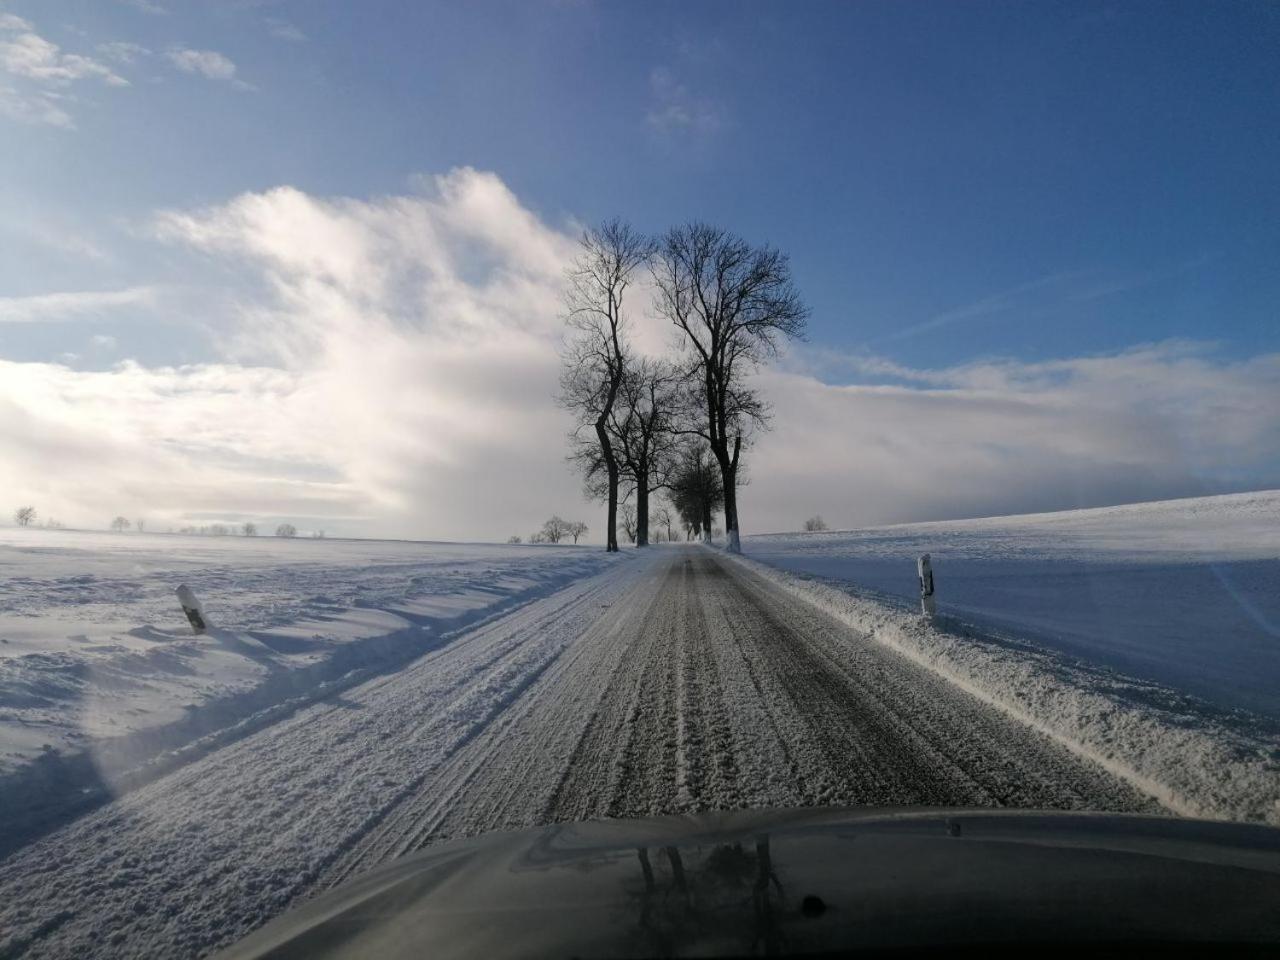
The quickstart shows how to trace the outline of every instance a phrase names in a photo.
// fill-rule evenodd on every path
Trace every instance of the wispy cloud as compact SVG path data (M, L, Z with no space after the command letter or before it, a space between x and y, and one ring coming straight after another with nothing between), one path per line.
M168 9L153 0L119 0L119 2L140 12L153 15L165 15L169 13Z
M272 17L265 20L269 34L275 38L295 43L304 42L308 39L306 34L294 24L286 20Z
M228 82L240 89L247 90L252 89L251 85L238 78L236 64L227 56L217 51L196 49L180 46L174 46L165 51L165 56L173 66L184 72L201 76L210 80Z
M1027 296L1037 292L1060 287L1066 283L1089 276L1090 271L1059 271L990 294L970 303L943 311L925 320L899 329L880 339L885 340L899 340L965 321L980 319L1006 313L1028 305Z
M75 98L67 89L80 81L94 80L116 87L129 86L128 81L99 60L84 55L64 52L58 46L38 34L31 23L13 14L0 14L0 73L12 79L6 81L0 76L0 114L18 122L48 125L70 129L75 126L69 107Z
M26 242L34 243L65 256L102 262L111 259L109 252L75 223L62 220L55 215L46 215L25 219L15 215L6 226L7 231L19 236Z
M99 318L125 307L150 307L156 303L158 292L156 287L143 285L108 291L86 291L60 292L20 297L0 297L0 323L20 323L61 322Z
M726 113L723 104L712 98L695 94L666 67L658 67L650 72L650 86L651 102L646 114L646 121L651 128L663 134L681 133L713 134L725 125Z
M0 82L0 116L22 123L47 125L67 129L74 129L74 120L71 114L63 105L70 99L59 93L43 91L24 91Z
M1050 312L1130 292L1177 276L1206 262L1205 256L1175 266L1133 273L1125 276L1109 276L1101 270L1089 269L1059 271L992 293L973 302L943 311L920 322L904 326L871 342L880 343L905 339L941 328L972 321L1015 315L1022 320L1038 317Z
M115 86L127 86L129 82L101 62L83 55L63 53L57 45L28 30L19 30L0 40L0 68L15 76L62 85L85 79L98 79Z
M125 41L112 41L98 44L96 49L107 58L121 64L132 64L144 57L149 56L151 52L148 48L136 43Z

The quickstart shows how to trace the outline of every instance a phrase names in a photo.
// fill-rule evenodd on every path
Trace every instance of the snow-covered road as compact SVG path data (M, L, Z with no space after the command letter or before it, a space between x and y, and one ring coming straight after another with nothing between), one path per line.
M768 805L841 804L1002 805L1119 810L1153 809L1155 804L1108 774L740 565L701 547L658 548L472 631L398 672L345 691L216 751L19 850L0 864L0 956L196 955L236 939L297 900L401 853L444 839L559 820Z

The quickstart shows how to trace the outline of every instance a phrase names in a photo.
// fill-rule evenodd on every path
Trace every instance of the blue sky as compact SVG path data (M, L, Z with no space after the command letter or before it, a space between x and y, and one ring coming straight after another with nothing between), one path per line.
M209 238L236 198L288 186L316 203L378 203L440 194L434 178L465 168L497 178L515 220L530 216L553 237L573 235L577 224L620 213L648 231L698 217L787 250L812 313L810 342L786 367L826 385L906 385L918 391L989 389L972 371L999 370L1006 390L1046 389L1085 368L1069 365L1162 343L1162 371L1175 381L1186 356L1228 380L1247 368L1249 391L1271 389L1280 341L1280 7L1262 3L523 3L489 4L8 0L0 83L0 313L24 319L0 324L0 358L82 372L230 363L302 373L313 368L276 350L279 336L245 337L281 313L279 251L256 241ZM1249 422L1250 450L1202 455L1197 439L1178 438L1181 461L1113 485L1132 465L1103 457L1092 481L1077 479L1047 499L1010 491L1007 502L1034 507L1274 482L1276 430L1254 392L1225 404ZM869 511L835 503L824 508L849 522L992 510L978 494ZM461 283L494 269L493 238L460 237L447 257ZM307 454L310 475L350 477L350 469ZM366 522L389 511L385 498L354 507L347 513ZM263 461L222 437L219 458ZM1199 401L1179 396L1160 415L1182 416Z

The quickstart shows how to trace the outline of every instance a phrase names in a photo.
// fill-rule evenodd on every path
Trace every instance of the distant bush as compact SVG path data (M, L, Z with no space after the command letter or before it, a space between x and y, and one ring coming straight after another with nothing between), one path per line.
M282 523L276 528L275 537L292 538L297 536L297 528L293 525L289 523Z
M241 531L244 536L249 537L257 536L258 530L255 523L246 521L242 524Z
M124 532L131 528L131 523L125 516L117 516L110 522L110 529L117 532Z
M827 524L820 515L815 515L804 522L803 528L805 532L819 532L828 530L829 528Z
M507 539L507 544L520 544L523 542L521 536L517 535L513 535Z
M26 527L31 525L35 520L37 516L37 512L33 506L24 506L17 509L14 514L14 519L16 524L21 527Z

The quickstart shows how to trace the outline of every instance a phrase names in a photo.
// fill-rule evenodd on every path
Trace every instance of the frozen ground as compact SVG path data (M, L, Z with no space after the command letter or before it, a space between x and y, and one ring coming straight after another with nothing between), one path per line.
M166 539L70 536L60 543L35 533L8 542L10 604L3 615L29 649L10 659L48 655L85 691L66 703L97 702L125 717L120 705L179 702L182 691L243 682L248 690L203 700L197 717L134 730L132 754L80 732L81 766L44 755L10 777L26 789L1 796L0 957L198 956L240 937L297 901L402 853L451 838L554 821L744 807L828 804L993 806L1167 812L1280 823L1280 727L1263 716L1222 711L1180 692L1013 637L930 624L897 606L700 546L661 546L613 557L591 550L365 543L187 541L180 561ZM199 641L187 635L170 590L180 578L201 594L218 629ZM81 792L92 801L36 824L47 799ZM1026 548L1048 567L1043 539L1027 535ZM125 670L93 662L146 663L155 656L159 666ZM65 707L48 729L76 729ZM1163 556L1179 540L1164 527ZM47 637L45 654L30 650L37 636ZM1275 510L1271 494L1255 510Z
M559 820L742 807L824 804L1026 806L1069 809L1154 810L1158 804L1139 789L751 570L704 547L657 547L461 635L397 672L368 681L236 740L24 847L0 863L0 956L194 956L239 937L294 902L394 856L441 840Z
M940 611L972 623L1035 639L1043 645L1205 698L1223 708L1244 708L1280 721L1280 490L1045 514L905 525L841 532L755 536L744 541L745 553L772 566L849 585L914 605L917 593L915 558L926 551L932 554Z
M450 631L595 573L613 561L599 549L231 537L217 538L11 529L0 532L0 802L6 811L0 829L0 853L45 819L56 818L64 801L82 806L146 777L150 768L192 749L237 723L264 723L280 712L374 671L395 668L438 643ZM213 628L206 636L193 636L173 592L179 583L189 584L203 603Z

